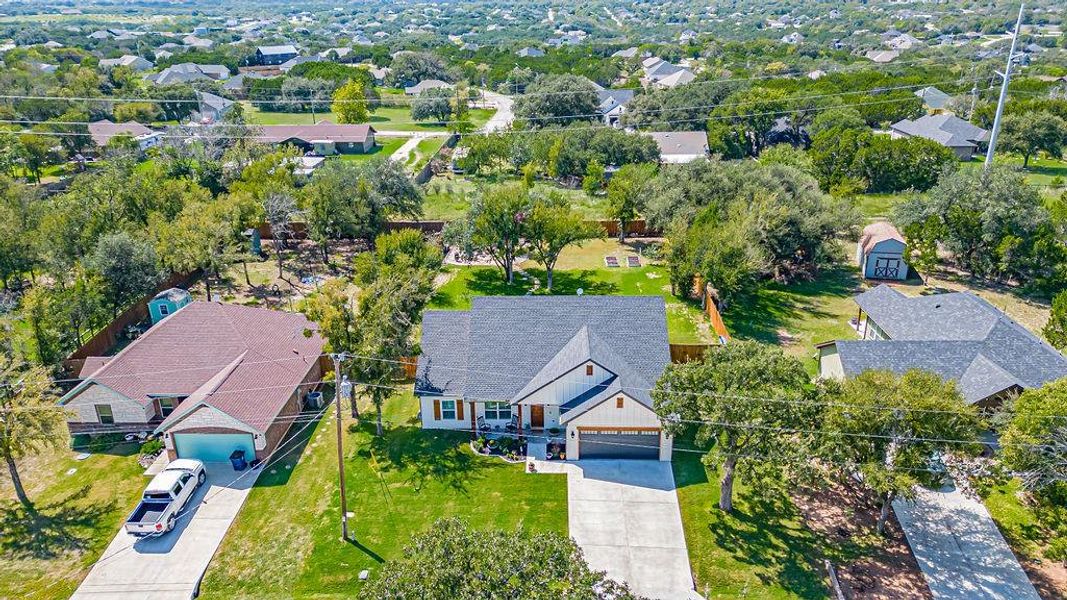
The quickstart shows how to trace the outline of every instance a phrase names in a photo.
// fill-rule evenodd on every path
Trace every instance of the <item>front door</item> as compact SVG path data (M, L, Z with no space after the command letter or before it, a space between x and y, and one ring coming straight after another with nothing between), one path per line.
M531 427L534 428L540 429L544 427L544 405L531 405Z

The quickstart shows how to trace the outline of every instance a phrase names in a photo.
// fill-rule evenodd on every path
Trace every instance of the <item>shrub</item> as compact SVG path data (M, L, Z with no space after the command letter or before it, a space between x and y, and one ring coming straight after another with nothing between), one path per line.
M164 449L164 444L162 440L158 439L153 439L145 442L140 446L140 455L153 456L158 454Z

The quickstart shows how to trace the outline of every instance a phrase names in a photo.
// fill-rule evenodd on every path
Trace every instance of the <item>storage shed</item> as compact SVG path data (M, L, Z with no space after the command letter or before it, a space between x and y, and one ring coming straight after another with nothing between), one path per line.
M905 280L908 275L908 266L905 260L906 243L899 231L890 223L886 221L879 221L865 227L857 246L857 261L864 278L884 280Z
M149 311L152 323L154 325L163 319L191 302L191 296L188 291L178 288L171 288L158 293L148 304Z

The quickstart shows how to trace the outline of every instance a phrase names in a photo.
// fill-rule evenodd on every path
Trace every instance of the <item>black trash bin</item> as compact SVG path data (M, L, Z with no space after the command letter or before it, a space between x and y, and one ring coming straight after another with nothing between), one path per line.
M235 471L242 471L247 468L248 464L245 458L245 450L235 450L229 457L232 465Z

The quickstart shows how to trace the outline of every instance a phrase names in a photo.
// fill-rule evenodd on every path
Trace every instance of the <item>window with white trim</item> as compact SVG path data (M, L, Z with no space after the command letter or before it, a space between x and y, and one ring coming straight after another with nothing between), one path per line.
M456 418L456 400L441 400L441 415L443 420L452 420Z
M502 402L487 402L485 405L485 419L490 420L507 420L511 419L511 408L510 404Z

